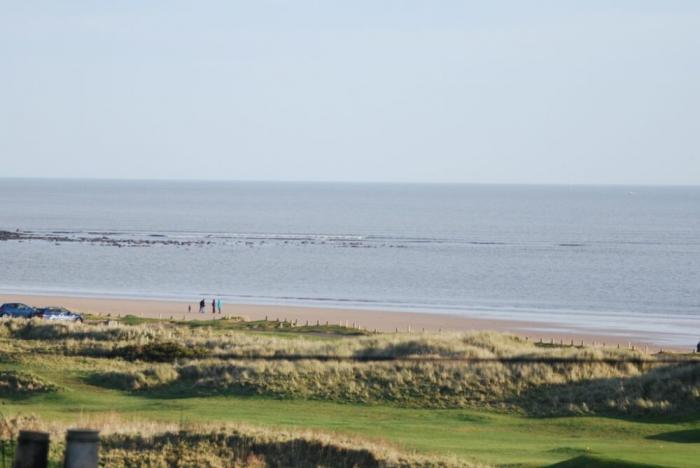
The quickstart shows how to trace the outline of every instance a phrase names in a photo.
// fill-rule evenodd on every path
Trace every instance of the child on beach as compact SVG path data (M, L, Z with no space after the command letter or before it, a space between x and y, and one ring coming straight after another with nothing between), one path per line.
M222 313L221 306L221 299L219 299L221 298L217 299L217 305L218 313L220 314Z
M204 314L205 312L205 299L202 299L200 302L199 312L200 314Z

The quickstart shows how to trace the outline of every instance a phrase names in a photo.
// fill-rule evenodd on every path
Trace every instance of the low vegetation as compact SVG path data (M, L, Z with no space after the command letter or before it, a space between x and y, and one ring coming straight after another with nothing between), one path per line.
M28 395L56 391L58 387L31 373L15 371L0 371L0 397Z
M188 323L127 318L120 320L97 320L82 324L48 323L39 321L9 320L0 321L0 397L20 401L40 395L58 394L57 402L68 398L63 385L87 392L87 407L99 408L105 396L90 397L90 391L113 398L116 392L143 402L146 408L170 408L170 401L196 401L198 405L229 398L269 398L282 401L322 404L360 405L364 408L395 408L401 411L484 411L488 414L546 417L611 416L634 420L640 418L684 418L700 414L700 361L688 354L680 363L668 364L640 351L533 343L512 335L492 333L429 333L377 334L311 325L314 331L285 322L258 322L255 327L241 319ZM239 430L203 426L195 429L169 428L148 434L113 434L105 439L103 454L110 466L133 466L147 462L154 466L188 466L187 460L207 460L208 466L286 466L289 451L308 461L309 466L448 466L466 462L409 455L377 446L363 448L336 443L341 437L303 439L278 431L244 433ZM596 454L575 450L570 454L587 460ZM547 455L561 461L566 454L557 452ZM48 407L54 408L53 400L46 400Z
M449 457L429 457L404 452L383 444L307 431L272 430L247 426L234 426L188 425L182 428L172 424L143 424L112 420L105 423L100 439L100 466L119 468L143 466L156 467L191 467L204 468L259 467L284 468L292 466L311 467L439 467L471 467L477 465ZM48 423L34 417L4 418L0 416L0 440L16 440L21 428L49 432L50 438L49 466L62 467L62 456L65 449L64 434L68 427L64 424ZM3 457L0 453L0 464L11 465L12 456Z
M225 327L205 327L166 322L129 324L56 324L28 321L3 323L5 335L17 342L30 341L34 353L59 353L69 356L84 356L132 361L135 365L112 369L108 363L87 377L92 384L132 391L176 391L196 395L228 392L355 403L390 404L412 407L437 408L485 407L508 410L514 409L533 415L598 414L670 414L697 410L700 404L700 365L659 365L653 357L629 350L537 345L514 336L493 333L397 334L370 335L343 339L306 339L302 336L282 337L247 333ZM501 362L488 360L501 358L553 359L557 362ZM462 362L473 357L487 362ZM297 359L305 356L319 357L315 359ZM393 359L376 362L370 359Z
M543 415L586 414L669 415L693 414L700 410L700 362L656 367L642 374L628 377L593 378L573 383L566 383L551 385L525 392L521 399L524 408L531 414Z
M559 366L544 364L506 364L494 363L471 365L456 363L367 363L300 361L247 361L204 360L103 374L92 381L97 384L128 390L160 390L195 395L219 394L228 392L274 396L280 398L301 398L356 403L385 403L411 407L434 408L450 408L487 407L495 409L517 409L532 415L601 414L671 414L698 410L700 406L700 365L693 365L657 367L646 372L635 368L625 369L603 364L566 364Z
M233 430L220 429L211 431L193 430L160 433L148 436L137 434L114 434L103 438L101 461L105 466L116 467L150 466L234 467L264 467L285 468L293 466L302 467L427 467L460 467L475 466L462 461L402 453L390 448L356 440L348 441L316 435L296 434L287 431Z

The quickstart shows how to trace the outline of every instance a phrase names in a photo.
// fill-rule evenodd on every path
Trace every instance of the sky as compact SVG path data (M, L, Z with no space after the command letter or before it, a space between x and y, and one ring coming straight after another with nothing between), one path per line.
M430 0L158 1L4 1L0 1L0 177L33 177L475 183L700 185L700 2L695 0L631 1Z

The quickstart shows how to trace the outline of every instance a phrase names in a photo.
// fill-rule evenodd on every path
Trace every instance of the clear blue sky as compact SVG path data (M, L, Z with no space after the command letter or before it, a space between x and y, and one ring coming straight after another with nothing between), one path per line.
M700 1L592 1L407 1L372 0L366 1L48 1L5 1L0 4L0 176L458 182L541 183L700 184Z

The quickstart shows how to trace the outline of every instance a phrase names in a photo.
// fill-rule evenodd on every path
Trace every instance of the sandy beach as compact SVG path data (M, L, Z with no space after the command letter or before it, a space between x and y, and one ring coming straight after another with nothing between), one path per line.
M360 327L371 331L394 332L451 331L493 331L513 333L535 341L539 340L580 344L633 346L653 352L663 349L674 350L689 350L679 346L664 344L661 335L623 329L574 328L569 324L530 321L506 320L449 314L341 308L325 308L287 305L224 304L221 316L211 314L211 302L207 303L206 314L198 314L198 303L172 300L138 299L41 295L21 295L1 294L0 302L21 302L35 307L50 306L62 306L82 313L117 316L134 315L143 317L182 320L192 320L218 318L222 316L239 316L251 320L284 320L324 324L329 323ZM192 312L188 312L188 305L192 305Z

